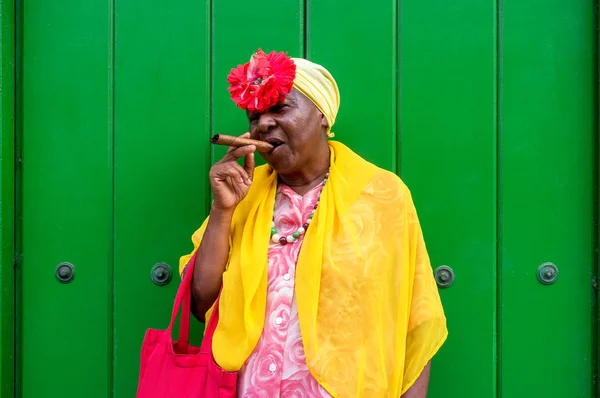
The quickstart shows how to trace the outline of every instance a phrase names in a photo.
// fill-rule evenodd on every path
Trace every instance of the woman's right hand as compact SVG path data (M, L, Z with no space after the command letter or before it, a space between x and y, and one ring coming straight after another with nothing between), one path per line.
M224 157L210 168L209 178L214 198L213 208L223 211L232 211L246 196L250 188L252 181L255 164L254 157L254 152L257 148L253 145L239 147L230 147ZM240 166L237 162L240 157L244 157L244 167ZM251 134L245 133L239 137L245 138L249 138Z

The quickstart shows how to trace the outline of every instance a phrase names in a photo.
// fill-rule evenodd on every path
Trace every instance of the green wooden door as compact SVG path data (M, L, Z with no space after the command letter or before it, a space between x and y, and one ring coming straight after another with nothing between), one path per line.
M595 86L594 16L592 2L583 1L559 2L505 0L504 4L502 70L498 160L500 165L499 206L501 247L499 253L501 268L501 389L503 396L576 397L590 397L594 362L592 319L590 309L595 299L592 284L594 269L594 165L596 161L597 108L594 104ZM535 278L537 266L549 261L558 267L559 277L555 284L548 286L541 285Z
M20 225L23 258L20 282L21 311L19 320L21 393L23 397L90 396L105 397L112 390L113 332L113 157L113 141L110 100L112 89L108 71L111 62L108 8L106 4L74 1L59 3L36 1L19 3L23 13L22 34L22 71L20 101L22 116L22 219ZM60 284L55 277L55 268L65 261L75 267L75 279L69 284Z
M18 127L20 141L18 246L23 259L17 282L18 320L18 390L23 398L66 397L133 397L137 383L139 348L146 327L166 328L177 283L177 259L192 248L189 237L208 213L210 194L207 178L209 168L225 151L208 145L212 133L238 134L247 130L247 119L228 98L226 76L231 68L244 61L259 47L305 56L329 68L341 89L341 107L334 130L337 138L377 165L400 174L413 192L434 268L446 264L456 273L453 285L441 291L448 318L449 339L433 362L430 398L592 397L595 356L595 247L598 104L596 35L592 0L547 3L536 0L490 0L345 2L340 0L270 0L252 5L243 0L158 2L65 0L60 2L18 1L19 16ZM542 285L536 277L539 264L555 263L561 275L553 285ZM162 287L150 278L154 265L170 265L174 278ZM64 262L74 265L75 277L70 283L59 283L55 267ZM202 325L194 324L194 342L200 342Z
M15 291L14 287L15 283L14 267L15 259L15 230L14 226L15 212L14 202L15 194L15 68L15 15L14 1L1 0L0 5L0 21L1 25L0 34L0 96L1 100L0 119L0 248L0 397L12 397L14 393L15 361Z

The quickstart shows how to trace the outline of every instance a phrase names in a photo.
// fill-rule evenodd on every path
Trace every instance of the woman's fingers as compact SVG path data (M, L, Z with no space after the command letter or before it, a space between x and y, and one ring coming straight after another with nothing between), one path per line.
M227 153L223 157L222 161L229 161L233 159L236 160L253 152L256 151L256 146L252 145L245 145L239 147L231 146L227 149ZM250 138L250 133L245 133L241 135L240 134L240 138Z
M244 163L244 169L247 174L250 181L251 182L253 178L253 174L255 166L254 152L251 152L245 156Z
M240 135L239 134L238 138L250 138L250 133L248 132L245 133ZM235 146L229 146L227 152L230 152L238 147Z
M248 174L240 165L235 162L229 162L223 164L216 170L216 174L217 178L222 179L230 178L234 181L240 184L250 185L250 179Z
M222 159L225 161L237 160L238 159L249 154L254 152L256 150L256 146L254 145L246 145L248 146L236 147L238 148L232 147L231 146L232 149L226 153L225 157Z
M239 147L233 146L229 146L225 156L226 157L234 152L236 153L232 155L237 158L241 158L240 157L245 155L246 154L238 155L241 153L246 151L237 151L241 148L246 148L251 146L245 145L247 146ZM239 138L250 138L250 134L251 133L247 132L239 136ZM251 147L254 147L253 151L257 149L253 146Z
M229 147L227 152L220 161L221 165L226 166L230 165L241 172L243 182L249 185L253 177L253 173L255 165L254 154L256 148L253 144L240 147ZM244 166L243 168L236 162L244 156ZM246 138L250 137L250 133L244 133L239 137Z
M245 169L240 166L239 164L235 163L234 162L234 167L235 169L238 173L241 178L242 181L240 181L246 184L246 185L250 185L251 181L249 174L247 173Z
M253 153L256 149L254 145L250 145L242 147L230 147L225 156L212 167L210 172L211 180L211 184L215 198L215 203L218 201L220 205L229 208L235 207L246 195L251 184L251 179L253 175L254 163L254 155ZM237 162L241 157L245 157L243 167ZM244 137L249 136L248 132L241 136Z

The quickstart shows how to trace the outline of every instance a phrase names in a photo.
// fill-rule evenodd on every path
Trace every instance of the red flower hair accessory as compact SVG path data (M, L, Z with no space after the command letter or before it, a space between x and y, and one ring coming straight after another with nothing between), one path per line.
M248 110L252 112L264 112L279 102L284 101L287 95L291 92L296 72L296 66L292 59L282 52L278 53L274 51L267 55L259 48L256 53L252 55L249 62L232 69L228 77L229 91L232 99L239 108Z

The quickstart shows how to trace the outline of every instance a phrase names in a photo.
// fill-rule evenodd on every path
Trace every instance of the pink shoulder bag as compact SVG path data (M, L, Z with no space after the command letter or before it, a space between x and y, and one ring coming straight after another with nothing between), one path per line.
M195 259L195 254L188 264L186 272L177 292L169 326L166 330L148 329L145 335L141 351L140 373L136 398L236 398L237 372L227 372L220 368L216 363L212 354L212 340L218 321L219 314L218 307L219 298L215 305L212 315L208 321L205 334L200 348L189 344L190 305L191 299L191 284ZM172 330L180 307L183 302L178 341L172 341Z

